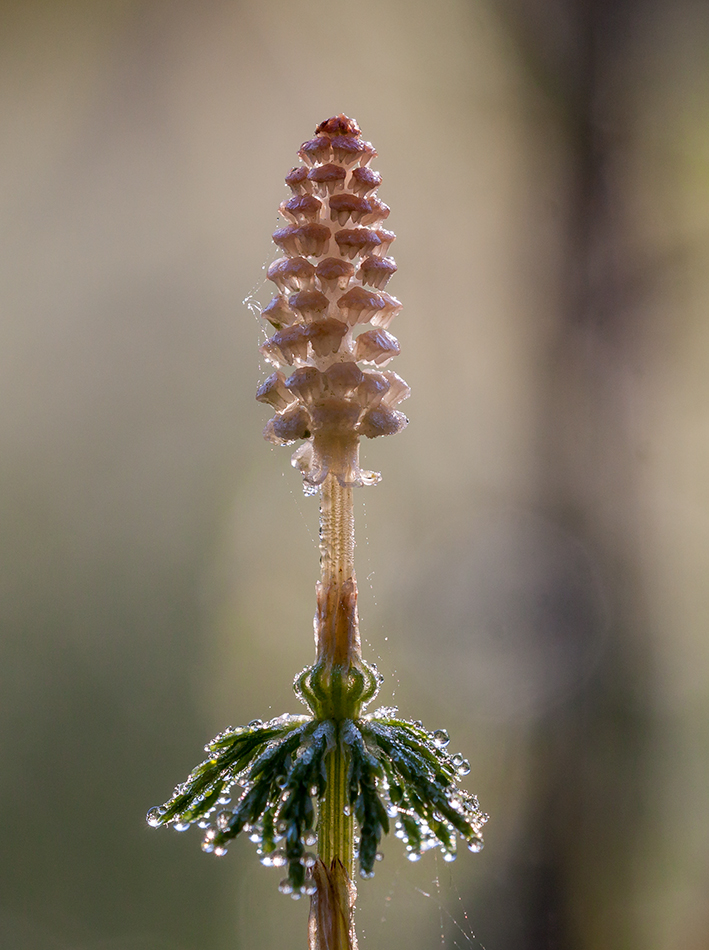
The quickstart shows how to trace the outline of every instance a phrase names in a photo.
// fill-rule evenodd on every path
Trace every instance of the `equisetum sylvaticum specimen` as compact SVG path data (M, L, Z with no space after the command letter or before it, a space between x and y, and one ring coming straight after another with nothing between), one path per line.
M445 730L427 731L420 722L403 719L392 706L365 713L382 680L375 666L363 660L358 621L354 550L353 488L377 483L379 474L359 468L359 440L398 433L408 421L396 407L410 394L405 381L386 367L401 348L388 328L402 305L384 290L397 266L387 253L396 235L382 226L390 210L376 195L382 177L368 166L376 152L352 120L342 115L325 120L299 151L302 162L285 177L293 195L279 206L286 223L272 235L282 254L267 270L278 291L261 315L274 331L260 351L275 370L258 388L256 398L276 411L264 430L265 439L280 446L299 443L291 462L302 474L306 493L320 495L321 578L316 588L315 662L295 677L294 689L308 711L225 730L205 746L207 755L165 804L147 812L150 826L170 825L181 832L194 823L203 829L202 850L221 856L242 831L255 843L262 864L284 869L279 889L294 898L310 896L309 938L311 950L354 948L355 868L364 879L373 876L381 838L393 827L413 862L426 850L439 847L445 860L454 860L459 837L475 853L482 848L481 829L486 820L475 797L458 784L471 768L461 754L450 755Z

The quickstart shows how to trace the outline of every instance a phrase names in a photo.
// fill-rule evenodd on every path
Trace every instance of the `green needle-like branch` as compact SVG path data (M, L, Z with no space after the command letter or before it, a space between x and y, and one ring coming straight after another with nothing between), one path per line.
M288 877L281 883L281 891L295 895L314 893L305 873L315 865L315 855L307 850L318 843L318 855L326 869L338 861L351 879L355 854L350 847L355 819L360 834L356 855L362 877L372 876L380 839L394 825L396 836L403 839L410 860L417 860L424 851L440 846L447 861L455 857L458 836L474 851L482 850L482 828L487 819L474 796L458 787L459 779L470 771L469 762L446 751L447 735L442 729L428 734L421 725L397 718L395 709L384 707L370 716L341 720L285 715L266 723L255 722L244 728L226 730L205 747L210 756L197 767L164 805L152 808L146 817L151 826L171 825L181 832L194 823L205 829L202 849L223 856L231 840L244 830L257 845L264 865L288 868ZM229 807L235 789L239 789L237 804Z

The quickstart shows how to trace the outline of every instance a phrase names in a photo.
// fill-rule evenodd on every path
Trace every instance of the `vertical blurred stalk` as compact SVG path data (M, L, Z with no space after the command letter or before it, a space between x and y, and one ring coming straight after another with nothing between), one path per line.
M642 658L634 648L634 632L642 626L642 607L637 597L634 539L635 511L624 403L628 356L624 317L641 288L626 231L624 180L616 174L617 156L628 138L627 122L637 104L629 101L626 64L646 6L637 0L564 0L548 5L520 0L495 0L516 42L530 80L556 110L556 121L564 137L569 183L560 274L562 308L557 336L549 356L548 388L540 410L539 431L546 497L539 499L553 520L566 524L599 553L616 614L605 653L592 678L570 697L560 718L557 710L539 721L535 745L537 800L532 806L527 839L519 843L519 887L525 922L524 948L604 948L612 950L638 945L638 931L632 917L632 867L642 805L642 753L647 734L647 691Z

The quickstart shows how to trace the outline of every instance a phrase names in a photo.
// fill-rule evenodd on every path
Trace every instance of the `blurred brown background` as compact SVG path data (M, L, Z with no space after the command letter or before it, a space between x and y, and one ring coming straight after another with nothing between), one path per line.
M474 764L469 783L491 815L483 854L409 866L393 838L374 881L360 885L362 947L512 950L704 950L709 944L709 371L709 7L700 0L358 0L107 0L3 0L0 39L2 242L0 385L1 737L0 946L9 950L287 950L304 947L306 909L277 894L278 873L262 868L245 840L222 861L201 854L196 833L151 832L143 817L199 759L203 743L225 725L296 709L290 679L311 658L318 504L303 496L287 450L273 450L259 436L268 414L254 400L262 332L243 298L268 302L263 267L275 256L270 238L298 146L322 119L341 110L356 117L379 152L399 271L390 288L406 305L395 327L404 351L394 367L413 387L405 434L365 445L363 458L385 476L379 488L359 491L358 560L364 637L388 680L380 699L433 727L445 726Z

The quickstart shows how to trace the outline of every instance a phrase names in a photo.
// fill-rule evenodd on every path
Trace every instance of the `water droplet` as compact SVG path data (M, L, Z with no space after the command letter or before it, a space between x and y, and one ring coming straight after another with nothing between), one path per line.
M217 816L216 823L219 830L225 830L230 820L233 816L233 812L226 810L222 810Z
M255 729L259 728L263 726L263 721L259 719L254 719L248 723L248 729Z
M285 788L288 782L288 778L286 774L281 774L275 777L275 782L276 786L281 789Z
M201 829L205 829L209 827L211 823L209 819L205 817L204 817L198 821L198 827Z
M291 894L290 895L292 900L300 900L302 895L301 891L299 890L292 890Z
M458 767L458 771L459 775L463 776L469 774L471 770L471 767L469 761L464 759Z
M313 847L317 842L317 836L314 831L309 831L304 834L303 838L303 842L306 847Z
M231 796L227 794L222 794L217 800L218 805L228 805L231 801Z
M212 841L216 838L217 834L217 830L214 828L209 828L206 832L204 839L206 841Z
M376 852L375 856L375 860L380 862L383 860L384 856L382 852Z
M386 806L386 811L389 818L395 818L398 814L398 810L397 806L392 803L388 803Z
M351 806L347 803L343 808L343 812L345 816L349 817L351 814Z
M303 891L305 895L310 896L314 895L317 891L317 887L315 883L311 881L304 885Z
M176 832L183 832L189 829L191 823L183 821L175 821L172 826Z
M439 748L445 748L449 744L450 740L447 730L439 729L432 732L433 743Z
M443 860L449 863L456 860L456 853L452 852L444 851L443 854Z
M227 854L227 847L222 845L214 847L213 851L214 855L219 857L223 856Z
M211 840L205 838L201 843L201 850L206 853L210 853L214 851L214 846Z
M360 876L364 879L372 879L375 875L374 870L368 871L364 869L360 869Z
M284 894L292 894L293 888L291 882L286 878L279 883L278 888L279 891Z
M316 797L318 794L318 786L314 785L310 787L309 792L311 796L312 797Z
M317 859L316 855L308 851L303 857L302 861L303 865L307 868L311 868L315 866Z
M271 855L271 865L277 867L282 867L286 865L287 859L285 852L281 849L274 851Z
M483 841L479 839L475 839L468 843L468 848L471 852L476 853L480 853L483 849Z
M249 840L253 843L261 843L262 839L262 835L257 831L253 831L249 836Z
M412 725L417 728L421 728L424 726L423 725L422 721L418 720L412 722Z
M156 828L161 825L162 812L159 806L153 806L148 812L146 816L146 820L150 827Z
M407 855L408 860L412 862L416 862L420 860L421 856L421 853L417 851L410 851Z
M452 756L451 762L456 769L460 767L464 760L463 756L459 753Z

